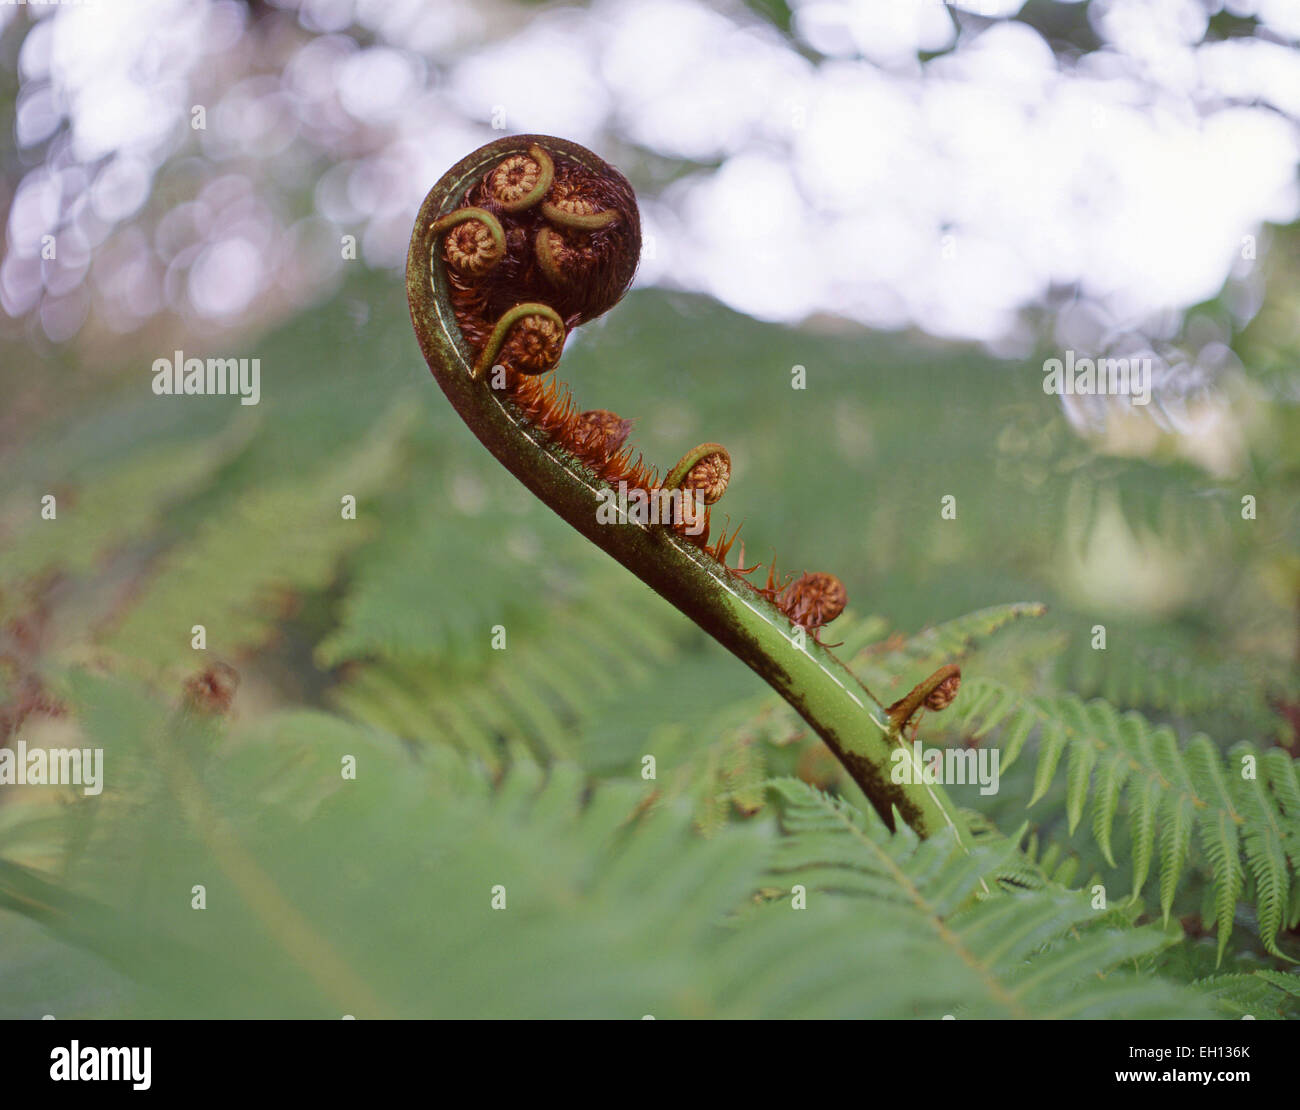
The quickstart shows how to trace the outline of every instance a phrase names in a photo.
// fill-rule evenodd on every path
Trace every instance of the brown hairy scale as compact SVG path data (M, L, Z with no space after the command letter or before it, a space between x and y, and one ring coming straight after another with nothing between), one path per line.
M580 414L575 426L575 435L589 442L590 448L595 449L598 445L612 454L618 450L626 440L632 428L632 421L621 418L616 414L607 410L589 410Z
M693 490L673 510L672 526L675 532L688 542L708 551L710 509L701 499L697 501ZM659 497L664 491L655 489L650 492L653 497Z
M549 251L556 263L565 273L564 281L549 283L552 289L562 289L574 282L580 282L585 274L592 271L598 263L598 256L591 244L584 242L591 234L575 230L551 228L547 227L540 230L536 249Z
M589 192L579 177L569 171L567 167L562 173L557 165L556 179L549 200L555 206L575 215L593 215L613 206L602 205L599 198Z
M776 603L796 623L810 630L819 628L833 620L842 612L847 602L847 596L844 586L836 576L824 572L804 573L799 579L782 591Z

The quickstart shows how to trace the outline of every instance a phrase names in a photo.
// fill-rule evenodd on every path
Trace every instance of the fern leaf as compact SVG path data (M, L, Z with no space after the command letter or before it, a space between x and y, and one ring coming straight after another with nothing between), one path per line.
M329 696L332 703L353 718L423 744L447 744L478 756L494 769L500 768L502 741L523 742L540 762L576 758L581 727L645 676L650 666L668 661L681 641L681 619L649 591L635 583L608 584L601 577L587 595L542 609L527 624L509 629L508 651L403 653L352 664Z
M1044 724L1040 741L1040 754L1035 776L1033 790L1028 804L1032 805L1042 797L1050 786L1061 757L1065 750L1068 738L1066 726L1062 721L1051 719Z
M1294 870L1297 858L1291 846L1286 812L1279 813L1271 802L1265 786L1257 775L1249 777L1244 774L1233 780L1236 802L1246 819L1243 840L1247 864L1254 880L1261 937L1270 954L1281 956L1275 938L1285 922L1288 893L1295 876L1288 872L1288 858ZM1240 761L1249 760L1258 769L1259 760L1251 745L1239 744L1232 749L1231 757ZM1280 779L1285 790L1289 776L1275 762L1265 765L1268 786ZM1284 792L1283 803L1288 801Z
M1192 820L1190 800L1183 794L1171 794L1166 796L1161 821L1159 848L1161 864L1160 887L1160 906L1163 919L1167 923L1183 866L1186 860L1191 838Z
M1073 833L1080 821L1088 796L1093 766L1097 758L1097 749L1090 745L1075 744L1070 746L1067 774L1066 801L1069 831Z
M32 507L39 509L40 499L33 490L11 499L0 519L10 521L12 534L4 536L5 556L0 578L0 586L12 587L28 576L59 571L77 576L91 569L98 560L119 546L150 532L161 522L169 506L193 492L243 443L227 435L214 437L199 443L143 448L131 461L112 466L102 475L87 477L66 486L67 492L57 499L55 519L41 521Z
M1300 976L1260 969L1249 973L1220 974L1197 980L1192 985L1213 999L1222 1011L1230 1016L1270 1020L1294 1019L1300 1016Z
M1129 772L1129 760L1123 752L1115 752L1105 761L1102 769L1099 773L1093 815L1093 834L1108 864L1112 867L1116 866L1112 845L1112 829L1121 791Z
M1138 897L1145 886L1154 852L1156 837L1157 788L1155 780L1146 777L1129 793L1132 849L1133 853L1133 896Z

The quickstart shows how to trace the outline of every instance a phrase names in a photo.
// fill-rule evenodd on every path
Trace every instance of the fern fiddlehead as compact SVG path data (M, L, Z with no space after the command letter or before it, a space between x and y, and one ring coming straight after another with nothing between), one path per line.
M708 507L723 494L730 476L730 456L719 444L704 444L685 455L663 480L625 445L630 422L603 410L580 412L565 387L549 378L570 330L612 308L630 285L640 254L640 222L632 187L618 171L581 146L551 136L506 137L479 149L449 170L427 195L416 220L407 263L407 290L413 324L426 362L449 401L488 450L547 506L673 604L762 677L809 723L846 769L891 829L896 811L921 836L949 826L965 842L966 826L951 801L936 784L892 782L891 758L910 715L882 705L821 642L816 632L845 608L844 586L829 574L806 575L792 583L779 583L770 568L766 589L753 586L745 576L757 568L731 567L726 560L736 534L708 545ZM619 483L656 500L669 494L702 504L703 528L679 506L661 527L624 512L612 523L602 523L596 508ZM946 693L956 693L952 674L945 669Z

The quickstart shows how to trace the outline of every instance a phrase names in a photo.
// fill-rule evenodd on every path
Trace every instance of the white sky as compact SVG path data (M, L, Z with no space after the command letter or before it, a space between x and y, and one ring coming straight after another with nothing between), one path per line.
M929 0L806 0L796 7L796 34L829 59L815 66L773 31L694 0L598 0L590 9L424 0L282 0L316 36L276 76L238 59L245 9L227 0L105 0L50 8L23 44L16 135L21 148L36 148L66 119L71 133L16 185L0 277L0 306L13 315L35 312L50 339L72 339L93 304L109 324L130 331L164 308L216 327L233 325L275 296L304 299L338 267L338 235L356 233L365 262L400 269L415 211L426 190L449 165L492 136L493 113L503 114L506 132L544 131L606 149L610 132L653 152L702 164L642 206L652 246L637 280L706 291L747 314L786 322L829 311L884 329L914 325L938 336L975 339L1009 355L1031 343L1023 310L1064 286L1087 298L1092 342L1120 336L1169 337L1183 308L1214 296L1232 274L1250 287L1242 243L1267 225L1297 219L1300 98L1300 0L1231 0L1231 11L1259 14L1272 38L1200 44L1214 0L1096 0L1090 18L1105 47L1063 66L1033 28L1011 21L1017 0L979 0L948 6ZM155 226L137 221L162 163L191 151L198 188ZM332 163L314 187L316 215L304 221L289 199L311 157ZM205 132L190 130L191 105L213 89ZM39 259L44 234L58 235L58 261ZM343 31L359 23L375 41L364 48ZM956 51L923 64L917 52L949 49Z

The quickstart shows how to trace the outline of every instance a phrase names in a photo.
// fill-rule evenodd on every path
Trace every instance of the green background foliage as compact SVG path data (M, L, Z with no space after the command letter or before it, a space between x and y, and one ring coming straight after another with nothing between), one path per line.
M33 418L3 464L0 700L28 744L103 746L108 776L103 796L7 787L0 799L0 1013L4 1016L811 1016L1295 1016L1300 798L1295 783L1298 426L1286 383L1296 353L1287 280L1238 345L1251 371L1220 387L1247 445L1229 478L1178 457L1173 435L1135 456L1072 427L1034 369L948 345L813 323L798 330L752 322L702 297L642 290L574 338L560 371L583 403L636 419L633 442L662 467L701 439L727 444L736 472L716 522L742 523L746 562L838 573L853 608L825 636L886 703L943 662L961 661L966 682L953 708L920 723L926 744L996 746L1005 772L998 794L951 788L980 831L975 852L887 831L803 724L734 658L538 505L474 442L429 379L412 336L400 281L372 272L239 352L262 360L262 404L152 395L148 359L103 367L48 364L33 388L31 354L16 345L0 354L0 386L32 398ZM204 713L184 684L218 660L236 668L241 682L228 713ZM57 520L39 518L43 494L58 496ZM1242 754L1258 758L1259 779L1241 778ZM206 626L207 651L191 649L192 625ZM807 367L807 390L790 389L793 365ZM1240 518L1244 494L1257 498L1258 520ZM940 519L943 496L956 497L957 520ZM193 885L206 887L207 909L191 909Z

